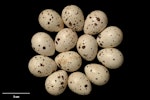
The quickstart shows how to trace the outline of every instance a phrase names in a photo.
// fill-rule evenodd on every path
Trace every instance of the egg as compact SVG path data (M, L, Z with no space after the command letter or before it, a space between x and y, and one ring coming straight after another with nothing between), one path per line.
M56 51L61 52L69 51L70 50L74 48L77 42L78 38L78 36L76 32L69 28L65 28L61 30L57 33L57 34L55 38L55 45Z
M66 90L68 82L68 75L66 71L62 70L58 70L56 71L47 77L45 81L45 88L48 93L52 95L56 96L61 94Z
M91 12L87 15L87 16L85 20L84 27L83 29L85 34L95 35L99 33L106 27L108 23L108 19L106 13L100 10L95 10Z
M38 21L41 27L46 30L50 32L57 32L64 28L64 24L62 19L58 12L54 11L56 10L50 9L45 9L41 11L38 17Z
M40 55L36 55L34 56L29 60L28 64L28 68L31 74L32 74L37 77L45 77L51 74L57 70L57 66L55 62L52 58L46 56Z
M96 57L98 50L98 45L95 38L91 35L85 34L81 35L78 39L77 44L76 46L77 50L84 60L85 59L87 61L93 61Z
M59 68L64 70L68 72L72 72L76 71L81 67L82 63L82 59L80 55L75 51L67 51L65 52L60 53L55 57L55 61L57 65Z
M67 27L72 29L74 31L78 31L78 32L83 30L84 22L84 15L80 7L76 5L69 5L63 8L61 16L62 16L62 19L64 23Z
M31 39L31 43L33 50L39 54L46 56L53 56L55 53L55 46L54 42L52 38L48 33L44 32L38 32L34 34Z
M96 39L99 46L103 48L113 47L117 47L120 43L121 45L121 43L123 39L123 33L121 29L119 27L115 26L110 26L106 27L101 33L99 33Z
M68 78L68 86L71 91L79 95L86 95L90 94L92 90L92 86L91 83L87 77L83 72L76 71L76 72L71 73Z
M100 50L99 49L97 56L99 62L100 62L106 67L110 69L116 69L120 67L122 66L120 65L122 65L124 61L124 57L122 53L119 49L115 48L104 48Z
M84 68L84 71L89 80L94 84L100 86L105 85L109 80L109 75L110 77L109 71L106 67L100 64L94 63L89 63L91 64L87 64Z

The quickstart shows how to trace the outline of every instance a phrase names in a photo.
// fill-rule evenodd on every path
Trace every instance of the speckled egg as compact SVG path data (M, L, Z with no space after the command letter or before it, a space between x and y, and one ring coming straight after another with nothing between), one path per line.
M100 86L104 85L108 82L110 74L109 75L109 70L104 66L100 64L94 63L90 63L92 64L88 64L84 67L84 71L89 80L94 84Z
M97 37L97 39L96 39L99 46L103 48L113 47L117 47L120 43L121 45L121 43L123 39L123 33L121 29L119 27L115 26L110 26L108 27L107 27L100 33L99 34Z
M102 12L104 11L99 10L95 10L91 12L90 12L86 18L85 20L84 29L83 27L84 33L92 35L95 35L99 33L106 27L108 23L108 19L106 13Z
M55 96L59 95L63 93L67 87L68 81L68 75L66 71L62 70L58 70L56 71L47 77L45 81L45 88L48 93Z
M48 33L42 32L38 32L34 34L31 39L31 43L33 50L39 54L47 56L51 56L55 54L55 46L54 42L52 38Z
M95 38L91 35L85 34L84 34L80 36L77 42L77 45L76 46L77 50L84 60L85 59L86 61L90 61L94 60L97 54L98 50L98 45Z
M81 72L77 71L78 72L74 72L69 75L68 80L68 86L71 91L79 95L86 95L90 94L91 90L92 92L92 87L91 83L85 74Z
M97 56L98 60L106 67L112 69L117 69L118 68L123 64L124 58L122 53L119 49L115 48L105 48L100 50L99 49Z
M56 37L55 38L55 45L56 51L61 52L69 51L70 50L74 48L77 42L78 38L78 36L76 32L69 28L65 28L63 29L57 33Z
M62 19L58 12L54 11L56 10L50 9L44 9L44 10L40 12L38 19L40 26L44 29L50 32L57 32L64 28L64 24Z
M32 74L37 77L45 77L49 75L57 70L57 66L55 62L52 58L46 56L40 55L36 55L34 56L30 59L28 64L28 68L31 74Z
M73 51L65 51L67 52L63 52L59 54L55 57L55 61L57 65L59 68L64 70L68 72L72 72L76 71L81 67L82 63L82 58L81 57L77 52Z
M84 16L82 10L76 5L69 5L65 7L64 8L62 11L62 15L61 13L62 19L65 25L69 28L73 29L75 31L82 31L83 30L84 22Z

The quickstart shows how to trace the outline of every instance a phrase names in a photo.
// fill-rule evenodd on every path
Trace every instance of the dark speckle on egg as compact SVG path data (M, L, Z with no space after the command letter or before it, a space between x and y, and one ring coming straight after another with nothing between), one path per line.
M82 49L85 49L86 46L82 46Z
M100 18L96 17L97 21L100 21Z
M44 66L41 62L40 65L41 66L43 67Z
M65 84L63 83L65 82L61 82L61 85Z
M45 45L44 47L43 45L43 49L46 49Z
M72 26L72 24L73 23L69 22L69 26Z
M56 44L59 44L57 43L59 42L55 41Z
M41 74L42 73L39 69L38 72L39 73Z
M102 42L101 44L100 42L100 46L103 46Z
M86 83L84 86L85 88L89 86L87 85Z
M57 38L57 41L61 40L59 39L61 38Z

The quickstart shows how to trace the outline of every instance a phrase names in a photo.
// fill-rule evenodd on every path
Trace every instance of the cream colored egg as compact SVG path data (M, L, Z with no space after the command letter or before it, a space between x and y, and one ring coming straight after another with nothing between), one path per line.
M30 59L28 64L28 68L31 74L32 74L37 77L45 77L49 75L57 70L57 66L55 62L52 58L46 56L40 55L36 55L34 56Z
M112 69L116 69L120 67L122 66L120 65L122 65L124 61L124 57L122 53L119 49L115 48L106 48L99 50L97 56L98 60L106 67Z
M64 70L68 72L72 72L76 71L81 67L82 63L82 58L81 57L77 52L73 51L65 51L67 52L63 52L59 54L55 57L55 61L57 65L59 68Z
M61 30L57 33L57 34L55 38L55 45L56 51L61 52L69 51L70 50L74 48L77 42L78 38L78 36L76 32L69 28L65 28Z
M62 11L62 15L61 13L62 19L64 23L67 27L72 29L74 31L82 31L83 30L84 22L84 15L80 7L76 5L69 5L65 7L64 8Z
M121 29L119 27L115 26L108 26L110 27L106 27L101 33L99 33L96 39L99 46L103 48L116 47L120 44L121 44L121 43L123 39L123 33Z
M92 92L92 87L91 83L85 74L81 72L77 71L78 72L74 72L69 75L68 80L68 86L71 91L79 95L86 95L90 94L91 90Z
M40 12L38 19L40 26L44 29L50 32L57 32L64 28L64 24L62 19L58 12L54 11L56 10L50 9L44 9L44 10Z
M47 77L45 81L45 88L48 93L52 95L56 96L61 94L66 90L68 82L68 75L66 71L62 70L58 70L56 71Z
M92 64L88 64L84 67L84 71L89 80L94 84L100 86L105 85L109 80L109 75L110 77L109 72L109 70L104 66L100 64L94 63L90 63Z
M84 33L92 35L95 35L99 33L106 27L108 23L108 19L106 13L100 10L95 10L91 12L90 12L86 18L85 20L84 29L83 27Z
M44 32L38 32L34 34L31 39L31 43L33 50L39 54L46 56L51 56L55 54L55 47L54 42L52 38L48 33Z
M78 40L77 43L76 47L77 49L77 50L84 60L85 59L87 61L93 61L96 57L98 50L98 45L95 38L93 36L86 34L82 35L81 35Z

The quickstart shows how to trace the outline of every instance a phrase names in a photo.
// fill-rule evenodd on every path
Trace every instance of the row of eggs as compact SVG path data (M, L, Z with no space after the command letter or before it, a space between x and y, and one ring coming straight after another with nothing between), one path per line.
M108 19L106 15L103 11L99 10L92 11L84 21L84 16L82 10L78 6L74 5L67 5L62 11L61 17L55 10L50 9L46 9L42 11L39 15L38 19L40 26L44 28L46 31L53 32L57 32L54 40L48 33L44 32L39 32L35 33L31 39L32 48L35 52L39 54L31 58L28 65L29 70L34 76L39 77L47 77L45 83L45 87L46 91L52 95L59 95L63 93L68 86L71 91L80 95L87 95L91 92L92 88L91 83L98 85L103 85L107 83L109 79L109 69L114 69L118 68L122 65L124 58L122 52L116 48L121 43L123 38L123 34L120 28L116 26L108 26L107 28ZM82 67L82 59L83 59L90 63L84 66L84 72L77 71ZM52 60L51 56L54 56L56 51L60 53ZM96 57L100 63L99 64L92 62ZM84 31L82 35L78 36L78 32ZM77 51L72 51L75 46ZM97 35L97 38L96 38L92 35ZM65 24L68 27L64 27ZM100 50L97 48L101 48ZM66 73L69 72L70 74Z

